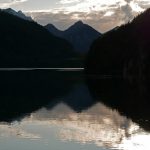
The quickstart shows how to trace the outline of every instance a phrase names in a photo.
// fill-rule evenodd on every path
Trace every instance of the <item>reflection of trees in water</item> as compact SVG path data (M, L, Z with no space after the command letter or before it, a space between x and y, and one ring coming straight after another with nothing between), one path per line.
M132 84L117 78L102 79L94 78L88 78L87 82L90 90L92 94L97 100L102 102L106 104L106 105L118 110L120 113L130 118L135 122L139 124L145 129L150 130L150 121L149 123L150 117L150 112L149 108L150 100L149 91L149 87L147 84L143 83L142 85L138 83L132 83Z

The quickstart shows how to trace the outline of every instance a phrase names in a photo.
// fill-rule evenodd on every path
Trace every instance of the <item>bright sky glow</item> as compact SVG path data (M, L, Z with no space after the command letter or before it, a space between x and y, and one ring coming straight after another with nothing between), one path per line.
M100 31L103 32L127 22L133 18L138 14L150 7L150 0L0 0L0 8L6 8L10 7L16 10L21 10L27 13L32 16L35 20L41 24L46 25L44 24L52 23L57 27L63 30L64 29L71 25L78 20L83 20L83 22L87 23L95 28Z

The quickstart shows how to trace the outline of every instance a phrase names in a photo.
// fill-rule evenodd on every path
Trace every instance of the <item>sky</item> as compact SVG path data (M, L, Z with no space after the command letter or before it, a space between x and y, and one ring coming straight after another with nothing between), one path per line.
M22 10L24 12L28 15L29 15L39 23L43 25L50 23L54 24L55 26L61 30L65 30L75 22L79 20L81 20L85 23L90 25L97 30L103 33L113 28L122 24L126 23L131 20L138 14L150 7L150 0L0 0L0 8L12 8L18 11L18 10Z

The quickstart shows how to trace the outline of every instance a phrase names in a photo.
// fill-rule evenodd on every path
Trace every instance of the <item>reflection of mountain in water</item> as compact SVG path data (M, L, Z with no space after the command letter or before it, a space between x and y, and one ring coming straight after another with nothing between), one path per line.
M56 141L60 140L67 142L77 142L83 144L93 144L100 148L105 149L115 149L130 150L137 149L148 150L148 141L150 138L150 134L142 130L138 125L134 123L129 119L120 115L118 112L107 107L101 103L98 103L80 113L77 113L71 109L67 105L63 103L59 103L59 104L52 108L48 109L43 108L40 110L31 114L30 116L23 119L19 124L15 124L10 127L7 125L0 124L0 135L10 135L14 137L34 139L42 141L50 139L51 134L51 130L55 129L54 138L57 134ZM32 128L29 133L28 128ZM144 137L144 142L140 140ZM45 133L45 128L47 132ZM48 131L48 136L46 135ZM35 129L36 127L36 133Z
M88 78L87 82L91 92L95 98L96 99L99 101L104 102L104 103L112 108L116 109L122 114L130 118L135 122L137 123L145 129L148 130L150 130L150 119L149 98L150 100L149 92L149 88L147 84L138 86L138 83L137 85L128 83L124 81L121 79L112 78L108 79Z
M142 129L149 130L149 110L146 102L147 100L146 90L142 87L132 86L127 85L127 83L123 83L120 79L110 79L102 78L104 79L88 78L87 82L90 89L86 85L83 80L83 73L81 72L60 71L40 70L33 70L31 71L13 71L9 72L5 71L1 71L0 76L0 90L1 92L0 97L1 101L0 110L0 121L9 121L16 120L17 117L22 117L18 125L9 125L1 123L0 126L0 135L9 135L21 138L31 138L39 139L45 136L44 131L37 134L25 131L24 126L26 125L37 126L41 129L41 125L48 130L50 125L56 128L60 139L67 141L73 141L81 143L93 143L99 147L109 148L116 148L126 150L134 149L138 143L138 148L143 148L143 150L147 150L147 142L150 138L150 134ZM113 110L98 101L101 101L115 109ZM89 89L94 97L94 99L90 95ZM128 116L126 117L119 114L121 114ZM143 137L144 141L140 142ZM144 145L145 148L141 147Z
M88 80L88 85L90 90L94 97L93 99L86 85L83 80L83 72L60 71L36 70L31 71L13 71L9 72L5 71L1 71L0 78L0 90L1 92L0 97L1 101L0 110L0 121L11 121L22 116L23 117L28 114L29 115L34 111L36 111L41 108L44 107L49 110L53 109L57 104L62 103L66 104L69 108L71 110L75 112L83 112L91 107L99 101L103 102L109 106L118 110L122 114L130 118L139 125L146 130L150 130L149 125L150 125L149 120L149 106L147 100L146 89L142 90L136 86L129 86L117 79L105 79L99 80L95 78ZM102 112L98 112L99 117ZM63 110L63 107L60 109Z
M63 140L69 140L78 141L82 143L86 143L92 142L99 146L114 147L116 147L114 146L121 143L123 138L128 137L136 131L140 130L138 126L134 124L131 120L129 120L125 117L120 116L118 112L117 111L113 111L107 107L100 103L98 103L86 110L80 113L75 112L64 104L60 102L57 106L50 110L42 109L41 110L34 113L32 113L32 119L39 120L44 122L46 121L57 126L62 126L59 132L59 137ZM130 130L133 126L136 127L134 131Z
M62 102L66 104L73 110L77 112L80 112L87 109L96 103L93 99L90 94L87 86L83 83L79 83L72 85L72 89L65 95L59 98L54 99L52 102L51 101L47 107L48 109L52 108L54 103L55 103L55 106L57 102L60 103Z
M1 91L0 97L1 101L0 110L0 120L3 121L9 121L22 115L24 115L32 112L44 106L49 104L49 108L55 107L54 106L58 103L62 101L64 102L73 109L77 111L81 111L84 109L86 109L91 106L94 102L92 98L88 94L88 88L81 84L77 85L76 84L81 81L82 81L82 73L80 72L71 72L57 71L59 72L53 71L37 70L33 70L31 71L1 71L0 74L0 93Z

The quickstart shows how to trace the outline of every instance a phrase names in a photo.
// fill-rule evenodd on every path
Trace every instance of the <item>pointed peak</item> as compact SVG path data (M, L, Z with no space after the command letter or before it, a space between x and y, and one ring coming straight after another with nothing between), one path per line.
M66 30L68 30L74 28L72 29L76 28L80 28L84 26L85 24L80 20L76 22L71 26Z
M50 30L60 30L56 27L54 27L56 26L52 24L49 24L45 25L45 27L46 28Z
M12 15L16 16L25 20L32 21L34 20L29 16L26 16L21 10L17 11L16 11L11 8L6 8L8 9L3 9L1 10Z
M56 26L52 24L48 24L44 26L46 27L45 28L49 31L55 35L59 36L60 32L63 32L60 30L56 27L54 27Z
M75 25L83 25L84 23L80 20L76 22Z

